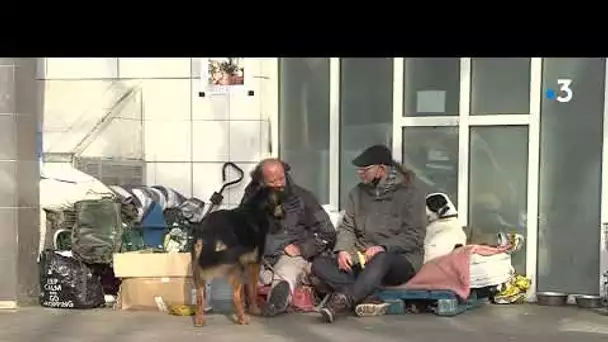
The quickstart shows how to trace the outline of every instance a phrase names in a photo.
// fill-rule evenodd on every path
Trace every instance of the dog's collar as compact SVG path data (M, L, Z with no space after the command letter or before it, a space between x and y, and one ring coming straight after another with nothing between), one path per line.
M450 214L452 215L447 215L439 217L439 219L453 218L458 217L458 214Z

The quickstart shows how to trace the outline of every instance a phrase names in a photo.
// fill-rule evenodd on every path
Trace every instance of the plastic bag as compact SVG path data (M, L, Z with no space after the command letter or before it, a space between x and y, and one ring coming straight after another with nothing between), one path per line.
M147 248L141 230L134 227L127 227L124 231L122 235L122 245L120 251L123 252L127 252L143 250Z
M195 225L185 218L180 208L171 209L165 210L164 214L167 228L171 230L166 234L163 247L167 252L172 251L187 252L191 249L194 230Z
M70 252L61 252L49 250L44 250L41 256L39 267L40 295L40 305L51 308L85 309L96 308L105 305L104 295L100 279L92 274L91 270L82 262L72 257Z
M68 210L72 210L73 206L78 200L89 199L99 199L110 196L114 196L112 190L106 186L99 180L85 173L74 168L73 166L62 163L44 163L41 170L40 191L40 206L45 209L55 211Z
M103 199L101 200L86 200L80 201L75 204L76 218L76 223L73 229L72 236L72 250L74 257L86 263L91 264L99 263L104 264L112 263L113 253L118 252L120 248L122 235L121 204L112 199Z
M302 286L295 289L293 295L292 302L292 306L295 312L313 312L316 310L315 305L316 300L313 288L309 286Z
M199 199L192 197L183 202L179 207L182 213L183 217L192 223L198 223L202 221L204 213L205 203Z

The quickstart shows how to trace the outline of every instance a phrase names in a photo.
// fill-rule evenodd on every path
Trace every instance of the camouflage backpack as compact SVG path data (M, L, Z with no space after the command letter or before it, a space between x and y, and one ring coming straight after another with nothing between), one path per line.
M97 200L83 200L75 203L76 221L72 233L72 250L74 257L87 264L110 264L112 261L113 253L118 252L120 248L123 230L121 216L121 204L113 199L108 198Z

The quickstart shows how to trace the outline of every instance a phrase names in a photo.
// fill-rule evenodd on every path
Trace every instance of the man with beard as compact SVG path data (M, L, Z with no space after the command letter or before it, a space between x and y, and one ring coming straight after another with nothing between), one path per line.
M285 217L279 221L271 217L271 223L281 225L276 234L267 235L264 257L265 262L271 266L272 275L271 286L267 302L262 311L264 316L270 317L275 316L286 311L291 301L293 291L300 285L300 280L306 273L312 260L325 251L330 251L335 244L336 232L328 215L311 192L293 183L288 174L289 166L278 159L265 159L259 163L252 173L252 181L247 185L242 202L250 196L261 186L265 186L282 189L285 196L283 202Z

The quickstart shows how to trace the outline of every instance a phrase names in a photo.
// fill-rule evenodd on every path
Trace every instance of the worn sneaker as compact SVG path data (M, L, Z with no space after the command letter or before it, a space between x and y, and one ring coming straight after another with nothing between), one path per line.
M279 283L272 288L268 296L268 299L263 309L263 315L267 317L273 317L285 312L287 310L289 303L289 298L291 290L288 282L284 281L280 281Z
M339 293L337 292L332 294L328 301L327 305L320 309L319 311L324 321L328 323L332 323L336 318L337 315L342 313L346 311L351 307L350 300L345 294Z
M369 317L386 315L388 311L390 304L383 302L365 302L356 306L355 310L355 314L359 317Z

